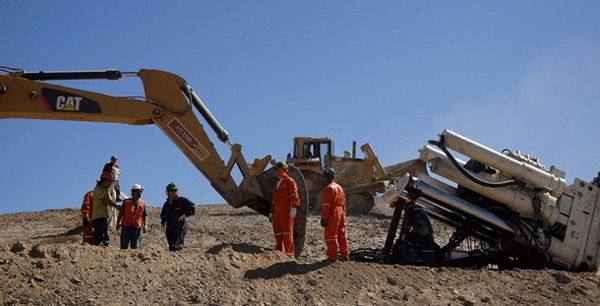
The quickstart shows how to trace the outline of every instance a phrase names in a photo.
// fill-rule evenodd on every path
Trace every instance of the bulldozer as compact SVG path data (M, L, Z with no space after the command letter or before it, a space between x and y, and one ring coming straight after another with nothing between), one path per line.
M275 179L275 168L265 169L270 155L249 166L243 155L241 145L232 143L229 135L216 119L187 82L179 76L165 71L145 69L132 72L123 72L119 70L93 71L31 72L0 65L0 70L6 74L0 74L0 118L19 118L117 123L136 125L154 125L161 129L189 160L210 182L212 187L234 208L248 207L267 217L272 203L273 186ZM43 81L60 80L118 80L125 77L136 77L141 79L144 89L145 97L119 97L51 84ZM290 166L288 173L297 183L301 203L294 221L294 241L296 257L300 256L304 245L308 199L306 184L300 170ZM197 116L197 112L213 130L219 140L232 151L225 164ZM243 178L239 184L232 178L232 169L237 166Z
M357 158L356 153L356 140L352 145L352 152L345 151L343 156L336 156L333 151L334 143L330 138L295 137L293 141L293 152L288 154L286 162L298 168L305 178L309 194L309 212L317 214L321 212L321 204L322 193L325 181L322 174L324 168L334 168L336 175L336 182L342 186L346 194L346 200L347 214L366 214L372 209L375 203L373 197L378 193L383 193L390 180L395 177L400 177L406 173L413 173L424 169L425 165L417 159L386 167L383 167L377 156L368 142L360 146L365 158Z

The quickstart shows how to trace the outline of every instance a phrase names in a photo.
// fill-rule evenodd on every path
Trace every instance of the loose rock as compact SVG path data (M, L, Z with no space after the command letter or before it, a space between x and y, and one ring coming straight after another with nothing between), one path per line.
M476 302L473 300L466 297L462 295L457 298L462 302L463 305L467 306L471 306L475 305Z
M29 251L29 256L33 258L46 258L47 256L47 251L45 247L38 244L34 246L33 246L30 252Z
M398 284L398 281L396 279L389 277L387 277L387 281L389 284L394 286Z
M557 281L562 284L567 284L571 282L571 278L566 275L565 273L561 272L558 273L554 275L554 276Z
M12 247L11 248L11 252L15 253L19 253L22 252L27 249L27 245L24 242L20 241L15 243L14 243Z
M39 275L35 274L37 275L34 275L32 276L33 280L37 281L38 282L43 282L45 280L43 276Z
M36 268L42 269L46 269L47 268L47 264L44 262L42 261L38 261L40 262L35 262L34 265Z
M589 295L588 294L585 290L580 287L576 287L571 290L571 293L575 294L579 294L585 296Z

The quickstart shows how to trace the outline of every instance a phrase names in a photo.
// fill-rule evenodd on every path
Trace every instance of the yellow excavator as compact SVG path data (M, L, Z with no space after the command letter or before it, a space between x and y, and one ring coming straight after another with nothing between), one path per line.
M118 70L94 71L36 72L25 72L24 70L0 66L0 71L4 72L0 77L0 118L20 118L120 123L139 125L156 124L210 182L213 188L232 206L236 208L246 206L268 217L272 199L272 188L275 177L273 168L266 169L270 155L249 166L242 153L242 147L238 144L232 144L227 133L184 79L172 73L156 70L143 69L136 72L122 72ZM143 84L145 96L139 98L119 97L50 84L41 81L99 79L118 80L124 77L139 77ZM301 201L301 205L294 222L294 242L297 258L301 253L304 245L308 202L308 194L305 181L300 171L292 166L287 172L297 182ZM222 160L195 113L194 108L215 132L218 139L231 149L231 155L226 163ZM234 180L231 173L234 166L238 167L243 179L239 185Z

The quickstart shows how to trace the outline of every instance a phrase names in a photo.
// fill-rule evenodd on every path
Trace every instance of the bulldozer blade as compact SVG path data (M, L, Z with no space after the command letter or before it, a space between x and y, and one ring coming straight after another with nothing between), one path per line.
M363 184L344 188L344 193L345 191L346 196L357 193L371 192L374 191L381 193L385 193L385 188L389 183L389 181L385 180L387 181L379 181L371 183Z
M406 173L413 174L417 172L422 172L427 173L427 164L419 159L414 159L403 162L385 167L387 174L377 178L380 179L390 179L396 177L402 177Z
M275 169L272 167L258 174L247 174L240 185L244 199L243 201L244 205L268 217L272 203L273 187L276 182ZM294 231L293 235L296 259L300 256L303 249L306 236L307 213L309 201L308 190L304 177L298 168L293 166L289 166L287 173L290 177L294 179L297 185L300 203L294 222Z

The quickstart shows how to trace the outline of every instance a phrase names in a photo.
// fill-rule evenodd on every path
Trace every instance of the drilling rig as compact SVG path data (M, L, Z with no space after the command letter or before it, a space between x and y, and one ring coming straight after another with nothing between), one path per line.
M449 130L444 130L438 140L432 140L420 150L420 160L427 164L428 171L418 172L395 178L381 198L388 204L416 190L421 195L415 202L427 212L428 216L454 229L454 233L445 246L436 247L437 264L445 266L495 266L499 268L541 268L546 267L576 271L594 271L598 269L600 254L600 178L596 178L590 182L576 178L570 186L566 181L566 173L553 166L548 170L534 157L505 149L499 152ZM399 253L400 237L396 237L402 206L396 206L384 248L368 255L363 249L353 252L354 259L373 259L382 262L395 263ZM479 246L475 249L464 251L458 246L469 237L479 241ZM466 162L454 157L452 150L470 158ZM435 178L434 174L444 179Z

